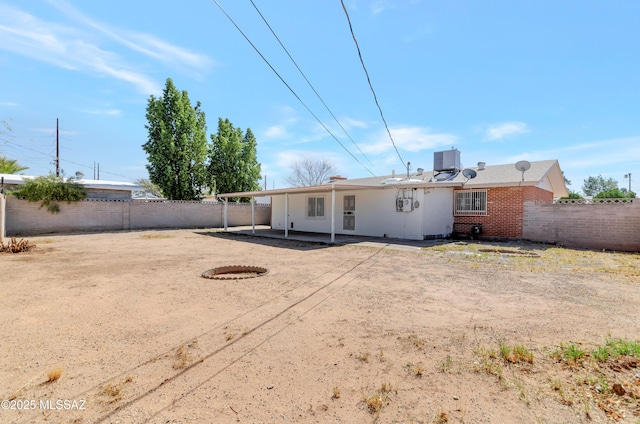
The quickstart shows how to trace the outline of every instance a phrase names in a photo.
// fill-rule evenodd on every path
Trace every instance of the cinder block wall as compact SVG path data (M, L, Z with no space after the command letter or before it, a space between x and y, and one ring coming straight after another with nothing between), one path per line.
M224 207L222 203L137 201L86 200L69 204L60 203L61 213L53 214L40 207L40 203L33 203L7 195L6 204L6 236L19 235L32 235L65 232L104 231L115 231L160 228L218 228L224 226ZM228 226L251 225L251 204L228 204ZM255 225L268 225L270 221L270 205L255 205Z
M534 201L526 201L524 205L523 238L530 240L559 244L570 247L630 251L640 251L640 199L632 203L618 204L538 204Z
M519 238L523 236L523 218L524 214L523 203L526 200L553 201L553 193L536 187L499 187L487 189L487 216L458 216L454 217L456 231L461 233L470 232L471 224L480 223L482 226L483 231L482 236L490 237Z

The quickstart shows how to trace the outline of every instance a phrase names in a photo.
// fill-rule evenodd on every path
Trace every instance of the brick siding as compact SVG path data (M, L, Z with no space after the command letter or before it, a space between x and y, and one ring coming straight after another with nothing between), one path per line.
M499 187L487 189L487 216L454 216L454 223L456 232L470 234L472 224L480 224L482 228L482 236L488 237L511 238L521 238L523 234L524 201L528 200L539 201L553 201L553 193L536 187Z

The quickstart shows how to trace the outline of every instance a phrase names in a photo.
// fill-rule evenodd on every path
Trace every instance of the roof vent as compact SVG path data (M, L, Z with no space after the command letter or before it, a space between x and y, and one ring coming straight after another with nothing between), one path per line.
M417 173L415 174L419 176L423 174L424 170L423 168L417 168Z
M478 162L477 167L478 165L478 170L484 170L486 165L486 162L482 161L480 162Z
M434 171L437 172L456 172L461 169L460 162L460 152L456 148L446 151L434 152Z

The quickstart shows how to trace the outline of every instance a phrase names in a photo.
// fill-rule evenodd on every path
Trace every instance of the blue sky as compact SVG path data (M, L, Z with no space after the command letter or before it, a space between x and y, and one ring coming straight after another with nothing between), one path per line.
M399 153L394 150L370 91L340 0L253 1L348 135L317 98L259 16L250 0L217 0L306 106L295 97L225 16L214 0L175 2L103 0L0 1L0 67L1 71L0 120L6 121L12 130L0 136L0 153L28 166L27 175L42 175L54 171L56 117L60 119L60 164L68 176L79 170L92 178L94 163L100 163L101 179L130 181L146 176L146 156L141 146L147 139L145 109L150 94L159 95L168 77L194 101L201 101L210 134L216 131L218 117L227 118L237 127L252 129L258 141L258 157L269 189L285 187L290 164L305 157L331 160L341 175L352 178L403 172L406 160L413 168L433 169L433 152L456 146L465 166L512 163L521 160L558 159L574 191L579 191L585 178L598 174L616 179L621 187L629 187L625 174L632 173L632 189L640 193L640 24L640 3L634 0L606 1L344 0L373 86Z

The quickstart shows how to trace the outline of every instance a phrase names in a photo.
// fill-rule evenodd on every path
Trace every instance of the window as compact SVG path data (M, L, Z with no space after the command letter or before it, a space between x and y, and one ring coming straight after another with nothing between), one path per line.
M325 201L324 197L308 197L307 203L307 218L323 218L325 215L324 201Z
M457 216L482 216L487 215L487 190L460 190L455 192L455 209L454 214Z

